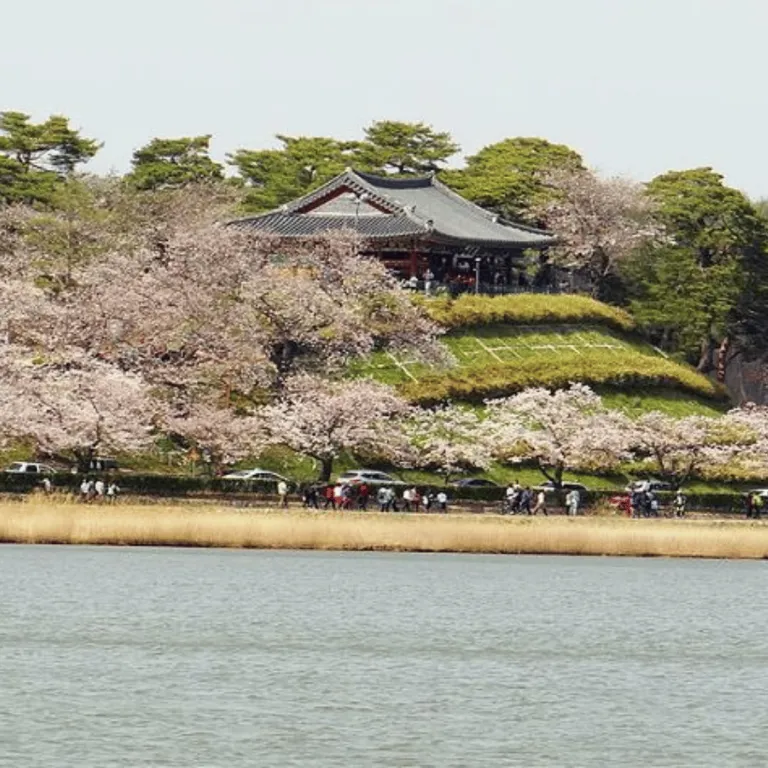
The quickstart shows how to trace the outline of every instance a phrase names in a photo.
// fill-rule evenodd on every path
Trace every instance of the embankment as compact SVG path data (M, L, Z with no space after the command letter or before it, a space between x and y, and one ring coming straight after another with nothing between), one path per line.
M169 546L377 551L449 552L464 553L642 556L761 559L768 557L768 526L760 523L659 520L629 520L622 518L565 518L561 517L514 519L491 516L324 513L237 512L211 507L122 505L97 507L32 501L24 503L0 505L0 542L96 545Z

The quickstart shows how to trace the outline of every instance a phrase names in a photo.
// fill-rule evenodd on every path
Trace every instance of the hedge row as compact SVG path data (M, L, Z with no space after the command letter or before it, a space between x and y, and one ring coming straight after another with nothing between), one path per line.
M618 351L608 356L592 349L580 352L565 351L552 358L533 357L520 359L513 362L479 366L460 367L429 373L416 381L405 382L398 387L407 400L423 405L432 405L450 400L479 403L487 399L508 396L529 387L562 388L574 380L593 386L605 385L627 387L667 387L714 399L726 398L725 389L691 368L661 357L654 357L629 351Z
M593 323L606 326L625 332L635 329L635 322L627 312L585 296L570 295L522 294L492 297L469 294L465 294L456 299L444 298L420 299L420 302L431 319L447 329L483 326L496 323L531 324L576 324Z

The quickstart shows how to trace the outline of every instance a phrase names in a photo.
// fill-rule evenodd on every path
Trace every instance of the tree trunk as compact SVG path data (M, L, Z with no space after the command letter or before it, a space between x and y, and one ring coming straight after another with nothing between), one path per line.
M326 483L330 480L333 467L333 458L321 458L321 470L319 480Z
M718 382L723 383L725 382L730 344L730 339L727 335L722 341L718 349L716 361L716 377Z
M709 373L713 368L715 347L714 342L710 335L701 341L700 359L697 366L697 370L702 373Z

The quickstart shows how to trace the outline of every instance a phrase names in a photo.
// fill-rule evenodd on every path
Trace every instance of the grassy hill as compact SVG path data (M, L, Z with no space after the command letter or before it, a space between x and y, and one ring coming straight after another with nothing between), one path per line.
M357 375L369 375L398 387L409 400L427 405L450 399L472 403L517 392L531 386L560 387L577 380L599 389L609 405L633 413L656 409L676 414L721 412L728 402L723 388L685 364L674 361L635 336L633 320L621 310L582 296L521 295L495 298L468 296L455 300L421 300L427 312L448 330L442 340L452 355L456 365L439 370L409 358L381 352L354 368Z

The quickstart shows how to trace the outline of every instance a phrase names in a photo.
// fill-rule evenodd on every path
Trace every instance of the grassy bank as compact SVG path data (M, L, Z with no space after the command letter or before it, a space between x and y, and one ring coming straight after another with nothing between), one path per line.
M235 512L223 509L176 506L134 506L94 507L33 501L26 503L0 505L0 543L18 543L219 547L241 548L529 554L641 556L762 559L768 557L768 526L743 522L655 521L595 518L545 518L511 519L492 516L360 514L316 514L265 512Z

